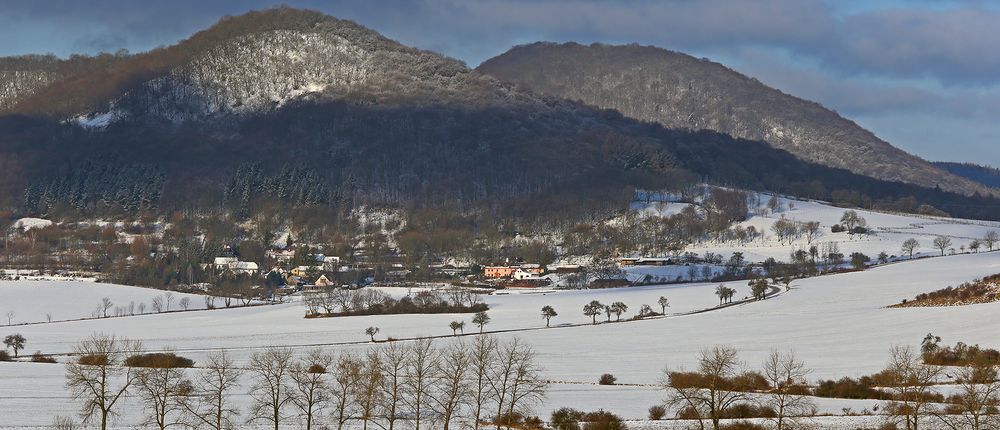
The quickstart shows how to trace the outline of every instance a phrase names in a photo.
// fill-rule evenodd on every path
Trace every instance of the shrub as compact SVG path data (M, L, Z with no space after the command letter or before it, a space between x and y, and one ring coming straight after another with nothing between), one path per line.
M573 409L564 407L553 412L551 416L551 425L554 430L627 430L627 427L619 416L612 413L602 410L586 413Z
M545 424L543 420L537 416L529 416L524 419L524 428L530 430L545 430Z
M190 368L194 366L194 360L179 356L173 353L148 353L130 356L125 361L125 366L132 367L159 368Z
M57 363L56 359L48 356L43 355L40 351L36 351L31 357L31 361L37 363Z
M10 355L7 351L3 350L0 350L0 361L12 361L12 359Z
M772 408L765 406L756 406L751 404L741 403L729 407L723 410L721 414L721 418L726 419L759 418L773 418L777 416L776 412Z
M665 407L661 405L654 405L649 408L648 412L648 416L650 420L662 420L665 416L667 412Z
M602 375L601 375L599 379L599 385L615 385L617 380L617 379L614 375L607 373Z
M552 428L555 430L580 430L579 422L585 413L571 408L563 407L552 412L550 419Z
M865 376L858 379L854 379L849 377L844 377L838 380L821 380L813 393L818 397L856 399L886 399L888 394L873 388L875 384L871 377Z
M719 427L722 430L767 430L767 428L762 425L754 423L747 421L739 421L733 423L725 424Z
M537 417L532 416L526 417L519 412L514 411L514 412L505 413L495 418L494 423L500 426L512 428L517 428L527 430L544 430L543 421Z
M107 355L103 354L92 354L90 355L83 355L78 358L78 362L80 365L93 366L105 366L109 364L109 360Z
M585 422L582 428L584 430L627 430L627 427L620 417L612 413L601 410L585 414L583 419Z

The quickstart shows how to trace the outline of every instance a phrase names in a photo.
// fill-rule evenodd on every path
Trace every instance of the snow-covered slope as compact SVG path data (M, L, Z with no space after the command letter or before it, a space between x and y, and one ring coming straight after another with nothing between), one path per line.
M0 111L10 108L20 100L33 94L50 83L57 78L57 74L52 72L40 70L0 70Z
M52 321L62 321L96 317L97 307L105 296L111 300L114 306L108 310L108 315L114 315L119 307L126 311L130 309L139 314L139 305L143 307L145 313L153 312L152 301L158 296L166 306L167 292L155 289L89 282L67 281L0 281L0 314L3 318L0 324L7 324L5 313L13 312L12 324L20 324L46 322L50 316ZM181 310L180 301L186 298L189 302L189 309L205 309L205 304L202 296L179 293L171 293L170 311Z
M780 208L775 212L761 215L752 210L749 220L737 224L744 228L752 226L759 232L764 232L764 238L747 244L710 242L690 246L685 251L698 253L713 252L727 257L736 251L742 252L748 261L759 262L771 257L781 261L788 261L791 252L815 245L821 249L824 243L835 242L844 256L859 251L873 258L883 251L889 255L902 256L901 244L911 237L921 243L914 256L929 256L940 255L940 251L933 247L933 241L938 236L945 236L951 239L955 252L959 253L973 241L982 238L990 231L1000 232L1000 223L994 222L905 214L896 214L856 209L852 209L865 219L872 233L865 235L851 235L847 233L832 233L830 227L839 223L846 209L833 206L823 202L779 198ZM820 223L820 234L810 242L804 235L794 240L781 242L772 230L772 226L781 218L802 223L815 221ZM668 216L681 210L687 204L654 202L633 205L633 209L643 216ZM760 199L765 205L771 195L763 194Z

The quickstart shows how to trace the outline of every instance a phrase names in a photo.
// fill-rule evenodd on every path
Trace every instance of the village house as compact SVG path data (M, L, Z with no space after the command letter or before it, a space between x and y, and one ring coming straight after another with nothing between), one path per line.
M522 279L532 277L536 277L544 273L544 269L538 264L524 263L526 264L509 264L501 266L488 266L484 267L484 277L491 278L497 279L502 278L509 278Z
M521 271L529 273L535 275L540 275L544 273L544 269L538 264L522 264L517 268Z
M513 279L518 280L537 280L542 279L539 274L533 271L518 268L512 276Z
M259 271L259 267L257 263L253 262L247 262L239 261L237 257L216 257L213 261L213 267L218 271L230 271L235 274L240 275L256 275Z
M618 262L619 266L623 267L632 266L663 266L676 264L673 258L663 257L621 257Z
M322 260L317 260L322 261L323 271L334 272L339 271L340 265L340 257L334 256L322 256Z
M284 250L269 250L265 252L265 257L272 259L278 262L282 262L286 263L292 260L294 257L295 252L291 249Z
M517 269L517 267L507 266L485 266L484 269L484 276L488 278L508 278L513 276Z
M582 270L582 266L578 264L556 264L554 265L550 265L547 267L548 271L553 273L560 274L566 274L577 273Z
M319 265L315 265L311 266L301 265L303 266L298 266L290 270L290 273L295 276L300 277L305 276L307 272L312 271L319 272L323 272L323 267Z

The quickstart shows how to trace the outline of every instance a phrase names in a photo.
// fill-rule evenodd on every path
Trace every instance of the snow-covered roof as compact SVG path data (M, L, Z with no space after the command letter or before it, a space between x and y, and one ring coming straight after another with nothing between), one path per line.
M255 271L259 269L258 263L252 262L234 262L230 267L235 270L251 270Z
M238 262L238 259L235 257L215 257L214 262L215 265L227 265Z
M17 220L13 225L14 229L17 229L26 231L30 230L34 228L42 228L47 227L53 224L53 222L45 219L37 218L25 217Z

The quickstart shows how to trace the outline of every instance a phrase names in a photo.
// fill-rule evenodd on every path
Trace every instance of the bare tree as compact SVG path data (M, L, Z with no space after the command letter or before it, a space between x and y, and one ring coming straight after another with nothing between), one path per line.
M485 325L489 324L491 319L487 313L483 311L480 311L475 314L472 320L473 324L476 324L479 328L479 332L482 333Z
M103 297L100 306L100 308L102 312L104 318L108 318L108 310L109 310L113 307L113 303L109 297Z
M173 292L168 291L164 295L164 299L165 311L169 311L172 304L173 304L174 296Z
M24 349L25 345L27 342L26 338L22 335L18 333L5 336L3 342L4 346L13 350L14 356L16 359L20 350Z
M800 393L809 392L802 389L807 387L806 377L811 372L806 368L805 363L796 359L794 352L783 354L774 349L763 363L762 372L769 385L769 391L765 399L764 403L775 411L776 415L774 419L777 430L783 430L788 427L799 428L798 418L808 414L814 414L816 407L814 402L808 397Z
M457 335L458 331L461 329L464 335L464 330L465 322L463 321L453 321L449 324L449 328L453 330L453 336Z
M604 311L605 306L598 301L594 300L589 303L583 307L583 311L584 315L592 317L592 324L596 324L596 316L600 315Z
M412 412L416 430L420 429L421 424L428 414L427 407L430 403L431 385L434 380L434 372L438 364L439 356L430 339L419 339L409 346L407 354L407 364L405 371L406 391L407 395L405 399Z
M470 399L471 409L470 414L474 421L474 428L478 430L480 426L482 415L485 409L492 399L492 393L489 386L490 369L493 367L498 346L496 339L490 336L477 336L472 344L469 354L470 367L469 372L469 385L471 394Z
M292 363L292 352L288 349L271 348L251 355L248 370L252 377L252 384L249 392L251 399L251 408L249 412L248 422L261 421L271 424L275 430L279 430L281 423L286 417L283 409L292 399L291 390L289 386Z
M1000 413L996 410L1000 404L1000 383L997 370L994 366L983 363L971 363L958 370L956 377L957 381L957 392L949 400L951 404L946 407L944 411L931 413L946 427L953 430L983 430L1000 428Z
M737 351L733 348L718 346L713 348L702 350L699 356L699 371L695 374L672 372L667 374L667 386L671 394L667 403L677 407L688 408L696 413L700 426L704 428L703 419L710 420L715 430L720 429L720 421L725 411L736 404L747 402L751 399L744 388L739 385L741 371Z
M184 399L192 393L193 386L190 380L186 378L182 365L173 354L159 354L142 361L141 366L136 375L136 386L139 396L145 404L149 413L147 424L154 425L156 429L163 430L175 426L183 425Z
M512 416L516 413L526 413L545 398L548 385L547 381L541 376L542 369L538 363L536 354L530 345L520 343L516 337L507 344L514 350L520 349L520 353L516 354L517 362L514 367L515 375L511 389L508 410L508 416Z
M161 296L157 296L152 299L151 304L151 310L156 313L160 313L164 311L163 304L163 299ZM140 309L142 306L140 303Z
M434 370L433 393L432 397L435 411L441 419L442 430L449 430L452 421L460 412L462 407L468 402L469 388L469 382L466 375L470 366L470 354L465 344L460 342L451 343L441 354Z
M383 380L382 390L383 414L388 426L388 430L393 430L400 414L398 408L402 401L405 390L404 386L407 350L395 342L389 344L380 351Z
M1000 234L995 230L991 230L986 233L981 241L988 247L989 251L993 251L994 248L999 241L1000 243Z
M496 350L496 358L487 373L488 381L493 400L496 404L496 413L495 417L496 429L500 430L500 422L504 416L511 416L516 412L521 412L520 407L531 404L542 399L545 393L546 385L540 376L540 370L537 365L534 351L517 337L501 345Z
M292 401L301 416L305 421L305 430L311 430L314 425L314 419L320 415L330 400L328 376L328 370L333 362L333 357L319 349L311 351L306 355L293 364L290 375L293 382L294 395Z
M887 410L890 416L902 422L906 430L917 430L931 403L931 395L933 391L933 386L941 373L941 367L924 364L920 355L907 346L895 346L890 351L890 358L886 368L882 373L884 379L881 383L894 393L895 400L889 403Z
M110 419L117 414L115 408L120 400L125 398L129 389L135 381L136 373L135 369L123 366L124 360L129 354L138 353L142 347L141 343L124 338L118 338L112 335L94 334L76 346L73 351L77 359L66 364L66 385L75 400L82 402L80 415L85 424L99 418L100 429L106 430Z
M359 377L357 383L357 389L354 397L358 410L358 418L362 420L363 430L368 430L368 425L376 416L377 408L380 403L382 394L382 388L384 380L382 357L381 352L375 348L367 352L365 359L360 368Z
M15 312L12 310L5 312L5 316L7 321L7 325L9 326L13 325L12 323L13 319L15 316Z
M370 336L372 342L375 342L375 335L379 332L379 328L378 327L370 326L372 327L368 327L365 331L365 334Z
M542 317L546 322L546 327L550 327L550 320L554 317L558 316L558 314L554 308L550 305L546 305L541 309L541 313Z
M805 234L808 244L811 244L814 239L818 236L821 230L820 227L820 223L816 221L809 221L801 225L801 231Z
M850 235L854 235L856 230L856 229L865 227L867 223L865 219L859 216L857 212L853 210L848 210L844 212L840 221L844 226Z
M189 310L191 301L189 297L182 297L179 301L179 305L182 309L186 311Z
M903 242L901 249L905 254L906 252L911 260L916 249L918 249L920 245L918 241L914 238L910 238Z
M628 307L625 303L618 301L613 303L608 307L608 311L616 315L616 320L620 321L621 314L627 311Z
M942 256L945 255L945 251L952 246L952 240L946 236L937 236L933 242L934 247L940 251Z
M664 297L665 296L660 296L658 300L658 303L661 307L661 314L666 315L665 312L666 307L670 306L668 298Z
M350 354L342 353L337 359L333 373L333 377L331 383L331 401L333 409L332 413L338 430L342 429L354 415L356 406L353 397L357 382L360 378L361 366L360 361Z
M235 422L238 415L238 410L230 404L231 393L239 387L239 379L243 372L235 364L224 350L220 352L210 354L203 369L199 374L195 397L187 399L183 405L195 423L195 427L206 427L213 430L227 430L235 427Z

